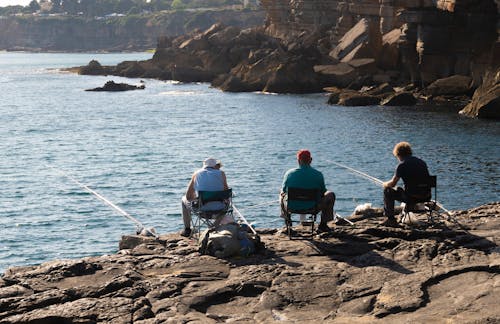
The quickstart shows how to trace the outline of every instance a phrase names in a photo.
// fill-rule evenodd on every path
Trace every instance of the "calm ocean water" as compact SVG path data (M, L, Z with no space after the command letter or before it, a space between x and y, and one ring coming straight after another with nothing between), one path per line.
M108 80L137 84L140 80L115 77L83 76L59 72L59 68L83 65L96 58L103 64L115 64L122 61L150 58L148 53L112 54L52 54L0 53L0 273L10 266L40 263L49 260L115 253L121 236L135 232L135 225L46 165L51 165L61 169L106 197L149 227L154 226L159 233L181 230L180 200L192 173L206 156L222 159L229 184L233 187L235 204L246 217L258 227L277 227L282 225L276 200L284 171L295 166L295 151L308 147L313 153L313 165L324 173L327 186L337 194L336 212L348 216L359 203L382 204L381 188L335 166L331 161L342 163L386 181L391 177L397 161L391 155L393 144L404 139L412 143L416 155L426 160L432 173L438 175L438 200L449 209L464 209L499 200L500 123L463 118L453 111L418 107L342 107L326 105L326 95L277 95L250 93L223 93L204 84L182 84L145 79L146 90L117 93L84 92L84 89L101 86Z

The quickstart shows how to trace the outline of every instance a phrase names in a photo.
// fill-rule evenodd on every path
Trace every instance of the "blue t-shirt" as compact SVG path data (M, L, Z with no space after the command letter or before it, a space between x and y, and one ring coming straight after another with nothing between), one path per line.
M325 194L326 190L323 174L309 165L300 165L299 167L291 169L286 172L284 176L282 187L283 192L287 193L289 187L294 187L308 189L319 189L321 194ZM293 201L288 204L288 208L297 210L308 209L315 207L315 204L311 202Z
M216 169L207 167L199 170L196 172L194 182L194 188L196 192L201 191L220 191L224 190L224 183L221 170ZM217 201L210 201L204 205L201 209L205 211L220 210L224 208L224 203Z

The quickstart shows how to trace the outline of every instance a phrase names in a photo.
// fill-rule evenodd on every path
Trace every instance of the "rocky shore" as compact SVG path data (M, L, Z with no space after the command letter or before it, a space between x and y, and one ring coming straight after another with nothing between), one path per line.
M443 0L431 1L392 0L383 2L366 0L347 1L265 0L261 4L266 14L265 24L259 27L241 28L218 23L205 30L196 30L178 37L160 37L153 59L140 62L124 62L115 67L102 67L95 64L80 69L81 74L111 74L131 77L154 78L187 82L210 82L213 87L232 92L259 91L278 93L292 93L331 92L329 104L350 106L381 105L411 106L421 104L437 106L451 106L465 116L500 119L500 53L499 22L500 8L494 0L466 0L459 4Z
M198 254L196 242L175 234L161 235L160 240L132 235L123 237L118 254L72 260L47 262L39 266L9 268L0 280L0 323L188 323L236 322L241 323L375 323L499 323L500 315L497 305L500 295L500 251L498 245L500 238L500 201L468 210L454 212L451 218L444 217L438 224L395 228L380 226L380 210L373 209L359 215L353 214L349 218L355 225L345 223L331 224L335 231L314 236L314 240L290 239L278 230L260 230L265 249L248 258L219 259Z

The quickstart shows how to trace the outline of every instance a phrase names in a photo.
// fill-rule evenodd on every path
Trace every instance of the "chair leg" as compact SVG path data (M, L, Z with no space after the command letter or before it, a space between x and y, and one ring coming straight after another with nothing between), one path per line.
M198 232L199 234L199 228L198 224L199 222L199 218L197 216L193 216L195 217L192 217L191 222L192 231L191 232L189 238L195 238L197 234Z
M288 237L291 239L292 235L292 222L290 216L291 215L287 215L285 219L285 224Z
M311 218L312 218L311 227L311 238L315 237L314 236L314 231L317 215L312 215Z

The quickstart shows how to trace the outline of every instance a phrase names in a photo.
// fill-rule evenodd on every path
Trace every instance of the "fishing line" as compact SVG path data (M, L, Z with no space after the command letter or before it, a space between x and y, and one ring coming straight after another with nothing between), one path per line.
M263 202L265 203L260 203L255 205L251 205L244 208L245 209L250 209L259 207L264 206L266 206L279 202L279 200L272 200L274 201Z
M46 166L54 170L63 176L67 178L76 184L89 193L93 195L103 202L117 211L123 216L135 223L138 228L139 234L143 230L155 237L157 239L160 237L151 229L146 228L140 221L133 217L121 208L103 196L86 185L80 182L65 172L59 169L49 165Z

